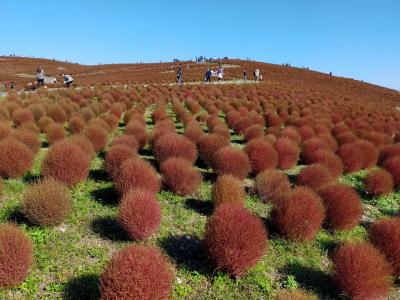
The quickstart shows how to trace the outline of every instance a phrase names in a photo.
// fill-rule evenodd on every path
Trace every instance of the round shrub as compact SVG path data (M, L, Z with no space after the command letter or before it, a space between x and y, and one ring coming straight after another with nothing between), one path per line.
M12 127L7 123L4 123L0 122L0 140L4 139L10 136Z
M69 186L73 186L86 179L89 173L89 169L90 159L88 155L81 150L78 146L66 141L61 141L52 145L47 152L42 165L42 175L45 177L51 177Z
M95 152L98 152L102 150L107 146L108 142L108 133L103 127L98 124L93 124L91 125L90 125L85 128L83 133L86 138L91 142L94 148Z
M131 148L135 153L137 153L139 149L139 143L134 136L125 134L123 135L117 136L113 138L112 144L113 146L122 144L127 146Z
M292 240L298 241L300 242L313 240L320 229L325 216L324 207L320 198L310 189L306 187L297 187L287 194L273 207L272 214L272 221L278 232L283 236L285 236Z
M16 285L22 282L27 276L31 267L33 259L33 245L31 241L21 229L15 225L6 223L0 225L0 286L4 287Z
M155 142L154 147L154 155L158 162L162 162L172 157L177 157L185 159L193 164L197 158L197 150L195 145L188 139L183 136L173 133L171 134L167 134L161 137Z
M387 159L383 164L383 168L391 174L395 188L398 188L400 185L400 156L394 156L394 157Z
M244 205L246 197L245 191L243 186L240 181L235 177L231 175L220 175L215 182L212 189L212 199L215 206L226 203L232 203L237 204Z
M48 108L47 115L53 119L56 122L61 124L65 122L67 117L65 110L59 105L54 105Z
M338 288L350 299L386 299L390 288L391 288L390 267L381 253L370 244L365 243L347 243L339 247L335 252L332 258L334 266L333 279Z
M380 148L379 157L379 164L381 165L389 158L391 158L395 156L400 156L400 143L392 145L387 145Z
M313 189L316 189L327 183L332 182L333 178L328 168L321 164L313 164L307 166L301 170L300 174L298 175L296 184L298 185L305 186L309 187Z
M65 185L51 178L49 178L38 182L28 187L23 194L23 198L22 211L24 215L34 223L45 226L53 226L58 225L64 221L71 210L71 200Z
M362 150L354 143L349 143L351 144L346 144L341 146L337 149L336 153L341 159L344 165L344 170L347 174L348 173L354 172L362 169L364 165L364 158Z
M44 132L46 131L47 126L55 122L54 121L52 118L51 118L47 116L45 116L41 117L38 121L38 125L41 131Z
M395 217L393 218L386 218L375 222L370 226L369 231L369 238L372 244L374 244L384 255L388 261L392 266L393 272L396 276L400 275L400 217Z
M244 130L243 134L246 141L249 141L253 139L262 138L264 135L264 127L260 125L256 124L254 125L252 125Z
M306 163L310 163L312 160L313 155L316 151L321 150L325 150L330 151L329 147L322 139L315 137L314 137L305 141L302 146L302 156L303 158Z
M19 109L17 109L13 111L12 116L13 121L16 126L18 126L26 122L34 122L34 117L31 111L27 109L23 108Z
M373 170L368 173L365 178L364 181L367 193L373 196L377 196L386 195L392 192L393 192L393 185L394 187L393 179L390 173L385 170L381 169L376 169L378 170Z
M8 178L13 178L22 176L31 168L33 160L33 154L31 150L24 144L12 138L7 138L0 141L0 176Z
M231 146L225 146L217 151L214 155L212 164L213 168L218 175L230 174L242 180L245 179L251 170L250 163L248 156L242 151Z
M272 203L276 204L279 200L282 197L291 190L291 185L288 178L284 173L274 170L267 170L258 174L255 179L255 186L257 193L261 200L265 203L269 201Z
M227 146L230 144L230 140L224 138L220 135L216 134L207 134L209 135L204 135L198 142L197 144L199 155L203 162L210 165L213 161L213 157L216 152L220 149L225 146Z
M66 134L63 126L59 124L55 123L50 123L50 124L46 126L45 133L47 139L49 144L53 144L56 142L63 140L66 136Z
M38 135L30 131L26 130L15 130L12 135L12 137L24 144L31 150L33 154L37 154L39 152L41 145Z
M204 132L202 128L198 125L191 125L191 123L185 128L184 135L184 136L190 140L194 143L197 143L201 138L204 134Z
M90 157L91 159L94 154L94 148L92 144L81 134L77 134L69 137L69 139L68 139L70 143L76 145L85 153Z
M146 129L144 125L137 121L132 121L128 123L125 129L125 134L131 135L134 136L139 143L140 147L141 148L145 146L147 142L147 134Z
M161 251L154 247L141 245L130 245L119 251L114 255L102 273L100 278L101 300L128 300L132 299L151 300L155 299L164 300L169 299L172 290L173 278L174 278L172 268L167 258Z
M223 204L218 206L206 225L206 228L204 240L206 249L218 270L224 270L234 277L238 277L242 275L249 269L254 266L264 253L267 246L267 233L261 220L239 205L227 204Z
M326 219L325 222L328 227L334 230L349 230L357 226L362 216L362 207L360 198L357 192L349 186L339 183L331 183L333 184L326 185L319 189L318 192L323 201L325 208Z
M81 133L84 130L85 126L85 122L82 118L78 117L71 117L68 122L68 125L69 131L73 134Z
M378 162L379 152L378 148L371 142L366 140L359 140L354 143L354 145L358 147L361 151L363 154L363 168L370 168L376 166L377 162Z
M155 193L157 193L160 189L160 183L158 175L155 169L148 162L143 160L139 157L133 157L124 161L120 167L118 176L115 181L115 185L117 190L122 194L123 194L134 188L139 188L146 189Z
M111 147L109 151L107 153L105 159L105 169L109 176L115 180L117 178L119 170L124 161L132 157L136 157L136 153L128 146L124 144L118 144L116 145Z
M333 178L337 178L342 175L343 169L344 168L342 160L339 157L329 150L327 150L321 149L314 152L310 155L309 162L313 164L321 164L328 168Z
M129 235L132 239L139 240L143 240L145 239L157 231L161 221L161 209L154 192L141 189L132 189L124 195L119 206L118 220L122 227Z
M282 138L278 138L275 144L275 148L277 152L278 156L278 164L279 168L284 169L289 169L295 166L296 165L299 158L300 152L299 147L291 140L287 138L281 137Z
M189 161L185 159L176 157L171 157L163 162L160 166L161 173L163 177L163 184L174 193L182 196L192 194L196 192L202 181L202 176L199 171L194 168Z
M251 167L254 172L258 173L267 169L275 169L278 164L278 155L274 147L270 143L263 139L254 139L246 143L244 150L248 156L250 161Z

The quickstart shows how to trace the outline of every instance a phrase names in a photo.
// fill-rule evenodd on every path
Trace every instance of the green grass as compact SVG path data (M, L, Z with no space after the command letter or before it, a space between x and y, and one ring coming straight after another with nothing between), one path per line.
M190 197L181 197L164 190L158 194L163 214L163 220L157 234L144 243L157 245L171 257L176 269L176 276L172 295L173 299L272 299L282 289L304 289L316 294L322 299L342 299L338 291L334 288L329 275L332 267L329 256L336 245L344 241L365 240L367 236L366 229L360 225L351 231L336 233L322 229L313 243L297 243L281 238L275 234L270 234L267 251L258 264L243 277L236 280L213 269L202 247L201 242L207 220L213 209L210 197L212 182L206 180L197 194ZM102 170L103 160L98 156L92 161L90 175L87 181L78 185L72 189L73 211L62 225L52 228L44 228L30 225L20 212L20 205L23 192L26 186L40 175L40 168L46 149L42 149L36 160L32 171L23 178L3 180L5 190L0 205L0 222L14 221L18 223L34 242L35 260L32 270L26 280L16 287L0 290L0 299L99 299L99 274L114 252L133 242L129 240L116 221L118 198L110 181ZM362 193L366 219L371 220L394 214L399 208L399 194L395 193L385 197L370 199L363 192L362 178L365 172L345 176L340 180L354 187ZM253 195L248 195L246 206L268 223L272 206L263 204ZM299 167L288 172L293 175L299 172Z

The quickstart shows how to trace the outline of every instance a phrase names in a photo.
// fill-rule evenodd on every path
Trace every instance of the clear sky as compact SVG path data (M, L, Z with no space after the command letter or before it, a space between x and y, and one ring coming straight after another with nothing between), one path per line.
M174 58L189 59L202 55L209 57L239 57L280 64L286 62L299 67L304 66L324 72L332 72L336 75L355 78L400 90L400 0L258 0L249 1L221 0L187 1L169 0L162 1L142 0L80 0L58 1L0 0L0 54L13 54L69 60L86 64L131 62L170 61Z

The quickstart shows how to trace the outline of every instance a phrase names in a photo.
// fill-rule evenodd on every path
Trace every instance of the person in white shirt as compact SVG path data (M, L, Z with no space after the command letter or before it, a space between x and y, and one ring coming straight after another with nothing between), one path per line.
M74 80L70 74L62 74L62 75L64 79L64 84L67 86L65 87L70 87L71 85L74 81Z
M37 69L36 75L37 81L37 87L44 86L45 74L43 69L40 65Z

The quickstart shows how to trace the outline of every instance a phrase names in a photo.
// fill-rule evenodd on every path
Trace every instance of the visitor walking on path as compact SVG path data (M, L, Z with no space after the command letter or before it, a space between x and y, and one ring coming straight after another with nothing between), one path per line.
M44 86L45 74L43 69L40 65L37 69L37 75L36 73L37 83L37 87Z
M243 80L246 81L247 81L247 73L245 68L243 71Z
M176 81L180 86L182 83L182 68L181 65L178 69L176 77Z
M223 79L223 73L224 71L222 67L220 66L217 70L217 78L218 82L222 81Z
M212 72L210 68L208 68L206 72L205 79L204 81L210 83L211 83L211 80Z
M259 80L260 73L259 69L255 69L254 74L254 79L257 83Z
M62 74L62 75L64 79L64 83L68 89L71 86L74 81L74 80L71 75L72 74Z

